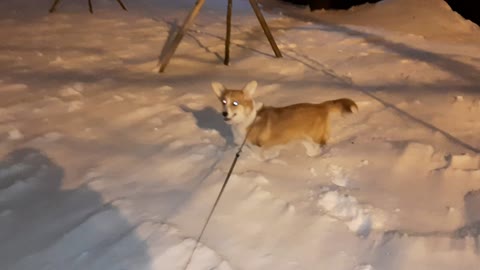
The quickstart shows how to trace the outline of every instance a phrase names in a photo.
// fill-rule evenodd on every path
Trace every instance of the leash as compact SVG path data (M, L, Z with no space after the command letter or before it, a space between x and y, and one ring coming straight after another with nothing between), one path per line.
M234 169L237 161L240 156L240 152L241 153L251 129L249 129L246 134L245 137L236 154L233 161L227 174L223 184L217 197L209 214L199 235L196 241L194 248L193 248L188 260L183 269L184 270L188 269L188 267L190 264L194 254L203 235L205 230L222 195ZM252 123L256 121L257 116L255 116L254 120Z

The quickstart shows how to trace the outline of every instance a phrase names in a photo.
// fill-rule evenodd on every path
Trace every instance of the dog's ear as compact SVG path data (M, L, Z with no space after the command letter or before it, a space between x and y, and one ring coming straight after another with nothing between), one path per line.
M252 98L254 93L256 90L258 83L254 80L244 86L243 91L246 96L250 98Z
M215 81L211 83L212 88L217 97L220 98L223 94L226 88L221 84L222 83L216 82Z

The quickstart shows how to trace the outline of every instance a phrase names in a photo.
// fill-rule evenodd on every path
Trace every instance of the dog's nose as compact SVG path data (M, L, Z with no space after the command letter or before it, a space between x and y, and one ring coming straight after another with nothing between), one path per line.
M228 115L228 113L226 112L222 112L222 115L225 117L229 116Z

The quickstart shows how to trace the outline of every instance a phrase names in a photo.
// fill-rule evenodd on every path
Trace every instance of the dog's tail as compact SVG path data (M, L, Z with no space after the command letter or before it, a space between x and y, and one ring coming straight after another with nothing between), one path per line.
M327 107L329 113L332 112L338 112L342 114L342 115L346 113L353 113L357 111L358 111L358 107L356 103L352 100L347 98L340 98L342 99L331 100L324 103Z

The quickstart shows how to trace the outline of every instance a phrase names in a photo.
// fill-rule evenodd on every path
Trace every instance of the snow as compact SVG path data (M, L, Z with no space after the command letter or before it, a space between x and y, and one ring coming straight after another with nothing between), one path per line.
M226 0L208 0L163 74L158 74L158 57L173 28L185 18L194 1L141 0L125 2L130 12L124 12L115 1L93 0L95 14L89 14L86 2L62 1L55 14L46 13L52 1L5 0L0 3L0 201L0 263L2 269L138 269L183 269L236 153L231 130L222 120L219 103L209 86L213 80L237 88L254 79L259 85L256 98L265 104L279 106L300 102L317 102L345 96L356 101L360 109L357 114L332 119L332 140L319 150L296 142L259 156L257 150L247 146L241 154L230 181L187 270L276 269L394 270L399 269L478 269L480 225L480 123L477 116L480 111L480 28L451 10L442 0L387 0L342 11L310 11L275 0L259 1L284 57L276 59L247 1L235 1L230 66L222 65Z

